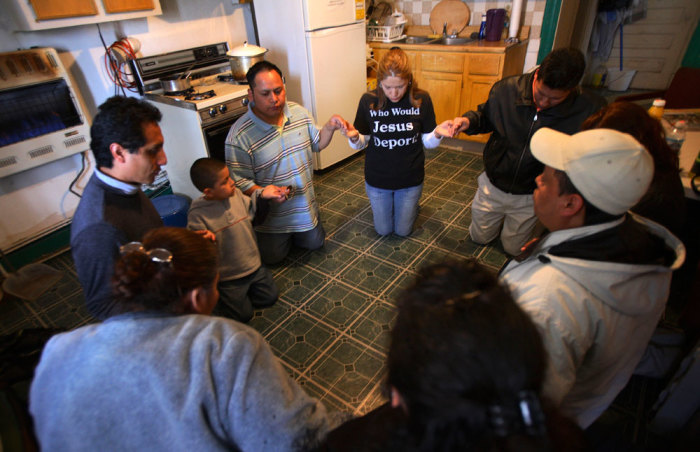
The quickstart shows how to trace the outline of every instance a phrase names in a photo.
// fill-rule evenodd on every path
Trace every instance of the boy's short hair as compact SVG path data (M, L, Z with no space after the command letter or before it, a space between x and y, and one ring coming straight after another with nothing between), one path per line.
M203 193L206 188L212 189L217 181L218 174L222 169L226 168L225 162L216 159L204 157L197 160L192 164L190 171L191 180L195 187Z

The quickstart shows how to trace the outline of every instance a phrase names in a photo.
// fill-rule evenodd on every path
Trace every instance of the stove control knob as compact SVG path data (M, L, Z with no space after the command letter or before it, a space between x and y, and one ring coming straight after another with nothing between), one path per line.
M220 104L218 108L219 112L223 114L224 113L227 111L227 106L224 104Z
M213 108L210 108L208 112L210 116L211 117L215 117L217 115L217 111L216 108L212 107Z

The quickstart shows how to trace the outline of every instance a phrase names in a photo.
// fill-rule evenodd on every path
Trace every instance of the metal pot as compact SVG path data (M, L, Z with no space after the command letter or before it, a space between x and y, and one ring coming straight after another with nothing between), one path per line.
M185 77L178 75L170 76L161 78L160 82L164 92L169 93L180 92L185 91L191 88L191 84L189 78L189 73Z
M264 60L264 55L267 51L267 49L254 45L249 45L246 40L243 45L235 47L227 52L229 59L233 78L238 81L245 82L248 70L256 63Z

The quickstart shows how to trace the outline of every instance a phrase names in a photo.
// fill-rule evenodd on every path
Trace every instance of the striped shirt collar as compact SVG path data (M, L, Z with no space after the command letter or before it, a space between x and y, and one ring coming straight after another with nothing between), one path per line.
M268 123L257 116L254 111L251 104L248 105L248 110L251 118L256 125L263 127L267 129L274 127L280 127L275 125ZM287 102L285 102L283 110L284 120L282 124L282 127L288 123L289 123L291 114L290 113L289 106Z

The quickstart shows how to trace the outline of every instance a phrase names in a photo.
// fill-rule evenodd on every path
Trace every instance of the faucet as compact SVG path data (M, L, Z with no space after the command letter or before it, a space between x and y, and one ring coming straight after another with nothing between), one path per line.
M451 34L448 35L447 30L447 22L445 22L444 21L442 34L443 38L456 38L457 36L457 30L455 29L453 29Z

